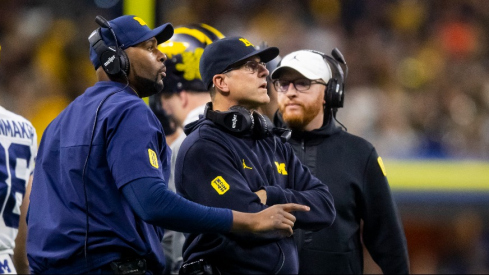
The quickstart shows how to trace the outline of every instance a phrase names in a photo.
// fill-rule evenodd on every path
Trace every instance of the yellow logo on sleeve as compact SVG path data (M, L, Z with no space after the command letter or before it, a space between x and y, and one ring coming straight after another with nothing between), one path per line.
M287 171L286 170L285 163L281 163L275 162L275 164L277 168L278 173L284 175L288 175Z
M145 22L145 21L138 17L134 17L133 19L139 22L141 26L147 25Z
M159 168L158 160L157 155L152 149L148 149L149 161L152 166L156 168Z
M385 177L386 175L386 171L382 160L380 156L379 156L377 160L382 171L384 175Z
M230 188L229 184L224 180L222 176L218 176L213 180L211 182L212 187L216 190L219 195L222 195L227 192Z
M248 46L246 47L250 46L254 46L253 44L246 39L244 38L242 38L238 39L246 45L244 46Z

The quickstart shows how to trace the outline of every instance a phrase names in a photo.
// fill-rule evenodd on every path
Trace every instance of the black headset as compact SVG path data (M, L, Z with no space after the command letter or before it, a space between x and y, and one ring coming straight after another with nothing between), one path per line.
M318 51L310 50L312 52L321 55L327 63L331 69L332 74L332 78L328 81L327 86L325 92L326 110L332 110L336 113L337 108L342 108L344 104L344 88L345 82L348 72L348 68L345 60L343 56L340 51L335 47L332 52L332 57ZM345 65L346 70L346 74L344 73L340 63Z
M94 30L88 38L90 45L95 51L99 59L100 65L109 76L119 76L123 73L126 77L129 73L130 62L124 50L119 47L117 38L110 24L106 19L99 15L97 15L95 20L100 26L104 28L108 28L111 32L113 36L115 43L115 47L107 45L102 38L101 32L101 28Z
M251 112L247 109L238 105L233 106L227 111L216 111L212 110L212 103L208 102L205 107L204 114L204 118L208 119L221 126L226 130L232 133L240 135L251 134L254 139L261 139L271 135L271 129L264 116L256 112L249 113Z
M263 139L275 135L279 136L284 143L291 137L291 131L287 129L276 127L273 124L268 118L255 111L254 110L251 114L249 110L244 107L237 105L233 106L227 111L213 111L212 102L208 102L205 107L204 114L204 118L208 119L220 126L230 133L240 136L250 134L253 139Z

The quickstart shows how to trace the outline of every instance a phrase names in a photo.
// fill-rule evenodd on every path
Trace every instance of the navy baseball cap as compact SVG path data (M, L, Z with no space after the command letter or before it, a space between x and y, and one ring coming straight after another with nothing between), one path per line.
M262 62L266 62L270 61L279 55L279 49L276 47L270 47L257 50L253 44L252 44L246 39L242 37L228 37L216 41L206 47L201 57L199 68L202 79L208 90L212 84L213 75L219 74L236 64L252 56L259 56Z
M158 44L162 43L170 39L173 34L173 28L171 24L167 23L151 30L141 18L133 15L124 15L109 21L108 22L113 30L117 39L117 43L120 48L124 50L132 46L136 45L149 39L155 37ZM101 27L101 35L103 40L107 46L115 46L115 41L110 29ZM99 57L93 47L90 47L90 59L96 70L100 65Z

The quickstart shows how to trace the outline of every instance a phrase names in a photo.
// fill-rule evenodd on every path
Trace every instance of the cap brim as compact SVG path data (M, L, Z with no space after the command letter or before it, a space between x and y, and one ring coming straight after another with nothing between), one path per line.
M305 77L312 80L313 79L318 79L323 78L311 72L308 69L298 65L299 64L295 64L294 66L285 65L281 65L276 68L270 75L270 76L272 79L276 79L280 76L280 72L287 68L294 70L298 72Z
M279 49L276 47L269 47L261 50L257 50L235 61L227 67L231 67L236 64L253 56L259 56L261 62L265 62L266 63L272 60L279 55Z
M131 45L127 45L129 48L129 46L133 46L150 39L150 38L155 37L157 41L157 44L160 44L170 39L173 35L174 31L173 27L170 23L166 23L152 30L145 35L140 38Z

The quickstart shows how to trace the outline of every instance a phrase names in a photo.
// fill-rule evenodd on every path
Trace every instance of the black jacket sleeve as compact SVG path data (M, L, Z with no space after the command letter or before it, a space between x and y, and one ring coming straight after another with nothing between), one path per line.
M363 234L363 240L366 247L373 259L380 267L384 274L409 274L409 264L407 246L403 228L397 212L397 208L393 200L382 162L374 148L371 153L364 171L364 176L363 187L365 195L362 203L364 211L363 216L364 225Z

